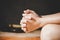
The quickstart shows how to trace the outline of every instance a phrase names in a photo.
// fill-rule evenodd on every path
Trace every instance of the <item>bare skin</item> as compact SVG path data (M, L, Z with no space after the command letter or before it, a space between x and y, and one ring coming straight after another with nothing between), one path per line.
M45 16L40 17L37 15L37 13L35 13L34 11L28 9L28 10L26 10L24 12L22 20L21 20L22 22L20 24L25 26L22 26L22 30L24 30L25 32L30 32L30 31L33 31L41 27L43 27L44 25L47 25L47 24L60 24L60 13L52 14L51 15L44 15ZM28 18L26 18L27 16ZM29 18L29 17L31 17ZM31 16L30 15L31 15ZM23 21L22 20L23 20ZM25 20L25 21L24 20ZM25 24L25 25L24 24ZM27 30L28 29L28 30Z
M46 25L42 28L40 36L41 40L60 40L60 25L58 24L48 24Z
M37 15L38 14L31 10L25 10L23 15L21 16L23 16L21 22L20 22L22 30L25 32L30 32L42 27L41 34L40 36L41 40L60 40L60 13L53 14L49 15L44 15L40 17Z

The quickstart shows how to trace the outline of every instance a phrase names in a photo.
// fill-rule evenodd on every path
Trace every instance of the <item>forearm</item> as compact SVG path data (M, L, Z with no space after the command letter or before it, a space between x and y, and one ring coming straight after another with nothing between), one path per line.
M40 18L41 24L45 25L46 24L60 24L60 13L55 13L57 14L54 14L42 16L42 18Z

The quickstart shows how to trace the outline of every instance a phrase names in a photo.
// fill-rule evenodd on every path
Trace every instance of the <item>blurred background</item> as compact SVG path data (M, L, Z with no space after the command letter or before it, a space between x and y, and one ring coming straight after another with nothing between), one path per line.
M58 0L0 0L0 31L4 31L13 32L24 32L19 28L9 27L9 24L13 24L20 25L20 21L22 17L22 14L24 10L29 9L33 10L39 15L44 15L51 14L55 13L60 12L60 1Z

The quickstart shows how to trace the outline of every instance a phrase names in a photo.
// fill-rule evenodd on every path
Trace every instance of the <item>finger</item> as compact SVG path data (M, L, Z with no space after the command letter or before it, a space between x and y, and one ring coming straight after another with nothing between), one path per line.
M26 26L26 24L21 24L21 27L25 28Z
M29 14L30 12L30 10L28 9L26 10L24 10L25 15L26 14Z
M34 20L27 20L28 23L34 23Z
M20 24L28 22L27 21L27 20L24 16L20 22Z
M21 20L20 24L23 24L27 22L27 20Z
M24 31L26 31L26 28L20 28Z
M22 14L23 17L27 19L31 19L31 14Z
M22 15L23 17L28 15L30 14L25 14L23 13Z
M35 21L37 19L36 16L35 16L32 14L27 14L26 16L22 18L22 21L26 23L28 19L29 20L34 20Z
M36 19L37 21L39 17L33 14L31 14L31 19L36 21Z
M28 14L24 17L27 19L31 19L31 14Z
M31 12L32 14L36 16L38 16L36 12L32 11Z
M21 14L23 15L23 19L31 19L31 14Z
M37 17L33 16L31 16L31 19L36 21Z
M27 10L24 11L24 13L29 14L31 13L37 15L35 11L27 9Z
M26 16L28 14L22 14L22 16Z
M38 16L36 12L32 10L29 10L30 13L36 16Z
M29 14L33 14L31 15L36 17L33 17L35 20L37 16L38 17L40 17L36 14L37 13L32 10L26 10L25 13L28 12L29 12ZM32 17L29 17L29 16L25 18L29 18L28 17L30 18ZM27 16L28 14L26 15Z

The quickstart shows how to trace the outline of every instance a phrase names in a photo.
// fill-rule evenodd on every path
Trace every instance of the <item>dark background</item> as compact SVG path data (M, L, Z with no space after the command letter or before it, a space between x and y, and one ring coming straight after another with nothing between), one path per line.
M22 14L24 10L29 9L36 11L36 13L38 13L40 15L45 15L55 13L60 12L60 1L58 0L0 0L0 30L3 31L10 31L14 32L11 30L15 29L17 33L18 32L22 32L22 30L18 28L17 29L15 28L9 28L9 26L7 25L12 24L19 24L20 21L22 17L21 13Z

